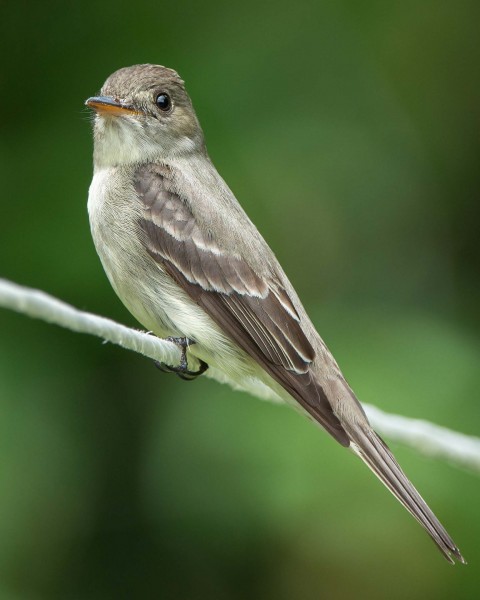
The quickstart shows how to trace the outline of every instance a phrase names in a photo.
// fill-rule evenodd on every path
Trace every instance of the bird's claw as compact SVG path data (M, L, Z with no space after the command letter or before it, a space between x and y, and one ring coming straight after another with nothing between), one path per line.
M189 346L195 344L195 341L185 337L174 337L170 336L164 339L177 345L181 351L180 366L174 366L168 365L159 361L154 361L155 366L163 372L174 373L182 379L186 381L192 381L205 372L208 368L208 364L200 359L196 359L199 361L200 367L197 371L190 371L188 368L188 363L186 353Z

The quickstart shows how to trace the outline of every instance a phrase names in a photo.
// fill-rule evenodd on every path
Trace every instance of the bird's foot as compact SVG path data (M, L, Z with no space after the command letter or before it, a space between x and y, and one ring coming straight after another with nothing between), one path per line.
M208 368L208 364L200 359L196 359L199 361L200 367L197 371L190 371L188 368L188 363L186 353L189 346L195 344L195 341L185 337L172 337L170 336L164 339L177 345L181 351L180 366L171 366L158 361L154 361L155 366L163 372L174 373L182 379L186 381L191 381L197 378L198 376L203 374Z

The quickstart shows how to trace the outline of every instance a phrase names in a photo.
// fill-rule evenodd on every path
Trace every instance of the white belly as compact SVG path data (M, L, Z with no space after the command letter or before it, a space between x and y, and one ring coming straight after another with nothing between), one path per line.
M203 360L212 367L209 375L221 381L229 382L236 387L252 391L264 397L279 398L270 388L272 381L261 368L231 341L202 309L198 307L147 252L141 242L136 223L142 215L142 207L133 189L124 183L127 179L122 171L112 168L96 171L89 190L88 209L93 239L104 269L116 293L128 309L142 325L160 337L173 336L186 337L197 342L189 348L189 353Z

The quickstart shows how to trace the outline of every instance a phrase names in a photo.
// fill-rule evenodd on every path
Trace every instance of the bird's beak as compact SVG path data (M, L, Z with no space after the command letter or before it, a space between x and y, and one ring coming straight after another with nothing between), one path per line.
M92 97L86 100L85 105L101 114L117 116L131 114L139 114L139 111L125 103L124 101L115 99L107 96L98 96L96 97Z

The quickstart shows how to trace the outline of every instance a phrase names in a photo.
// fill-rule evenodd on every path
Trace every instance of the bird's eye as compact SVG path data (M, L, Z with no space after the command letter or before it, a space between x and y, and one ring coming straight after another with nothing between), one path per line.
M171 107L171 100L168 94L164 93L159 93L156 97L155 102L158 108L160 108L162 111L167 112Z

